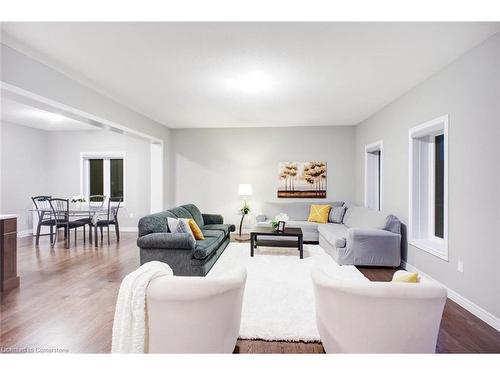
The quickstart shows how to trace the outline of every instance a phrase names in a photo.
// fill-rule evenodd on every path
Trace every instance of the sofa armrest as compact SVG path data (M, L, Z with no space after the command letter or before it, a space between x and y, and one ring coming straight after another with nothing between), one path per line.
M358 228L349 228L347 235L347 249L352 252L355 265L369 265L392 266L399 266L401 261L401 235L380 229Z
M363 228L348 228L348 239L351 239L361 241L368 239L382 239L395 240L399 241L402 235L385 230L381 229Z
M194 250L196 243L195 239L191 234L187 233L151 233L137 238L137 243L138 247L142 248L157 249L179 249Z
M204 224L208 225L215 224L223 224L223 216L218 214L202 214L203 220L204 220Z

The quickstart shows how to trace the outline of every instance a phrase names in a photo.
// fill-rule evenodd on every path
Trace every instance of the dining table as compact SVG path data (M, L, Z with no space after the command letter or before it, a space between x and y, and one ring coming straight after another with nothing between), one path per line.
M94 246L98 247L98 237L97 224L98 220L103 218L107 218L108 211L107 207L100 206L96 206L81 204L70 204L68 213L69 217L82 217L80 218L89 217L93 225L94 233L93 239L94 241ZM40 212L50 214L52 219L53 215L51 210L44 208L37 209L34 208L29 211Z

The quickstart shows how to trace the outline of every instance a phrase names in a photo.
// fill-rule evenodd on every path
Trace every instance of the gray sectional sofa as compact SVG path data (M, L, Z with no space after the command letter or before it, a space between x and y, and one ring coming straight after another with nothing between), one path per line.
M281 212L286 213L290 218L287 226L302 228L304 235L304 241L319 243L322 248L340 265L376 266L383 266L398 267L401 262L401 224L397 217L359 206L348 205L345 214L341 223L330 223L322 224L307 222L310 204L330 204L334 206L343 206L343 202L324 202L319 203L301 202L265 203L262 208L266 214L261 214L256 217L258 226L265 226L270 225L270 220L277 214Z
M230 233L235 230L234 224L224 224L222 215L202 214L194 204L187 204L165 211L149 215L140 219L138 224L139 234L137 244L140 249L140 260L141 264L151 261L161 261L167 263L172 269L175 276L205 276L210 270L225 249L230 240ZM195 240L189 233L169 233L167 222L167 217L193 219L201 229L205 238L204 240Z

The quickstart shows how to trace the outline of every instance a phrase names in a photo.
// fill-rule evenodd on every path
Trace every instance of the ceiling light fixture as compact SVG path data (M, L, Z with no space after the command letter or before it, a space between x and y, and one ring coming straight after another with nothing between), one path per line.
M229 80L228 83L229 88L238 90L248 94L256 94L261 92L268 91L271 87L271 79L269 75L263 72L259 71L252 71L254 72L249 72Z

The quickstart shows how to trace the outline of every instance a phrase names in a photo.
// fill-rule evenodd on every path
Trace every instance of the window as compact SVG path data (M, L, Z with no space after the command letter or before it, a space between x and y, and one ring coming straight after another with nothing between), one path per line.
M434 137L435 150L434 167L434 179L435 183L434 190L434 235L439 238L444 239L444 135L442 134Z
M89 167L89 195L104 195L104 180L103 176L104 170L103 166L105 161L102 159L88 159Z
M434 119L409 130L409 136L409 174L410 178L409 185L409 242L413 245L443 259L448 261L447 228L448 207L447 203L448 189L448 168L447 153L448 131L448 115Z
M81 153L81 194L85 196L96 195L105 195L108 197L121 197L125 200L124 178L125 164L125 153Z
M365 206L372 209L380 211L382 208L382 152L383 142L379 141L365 146Z

